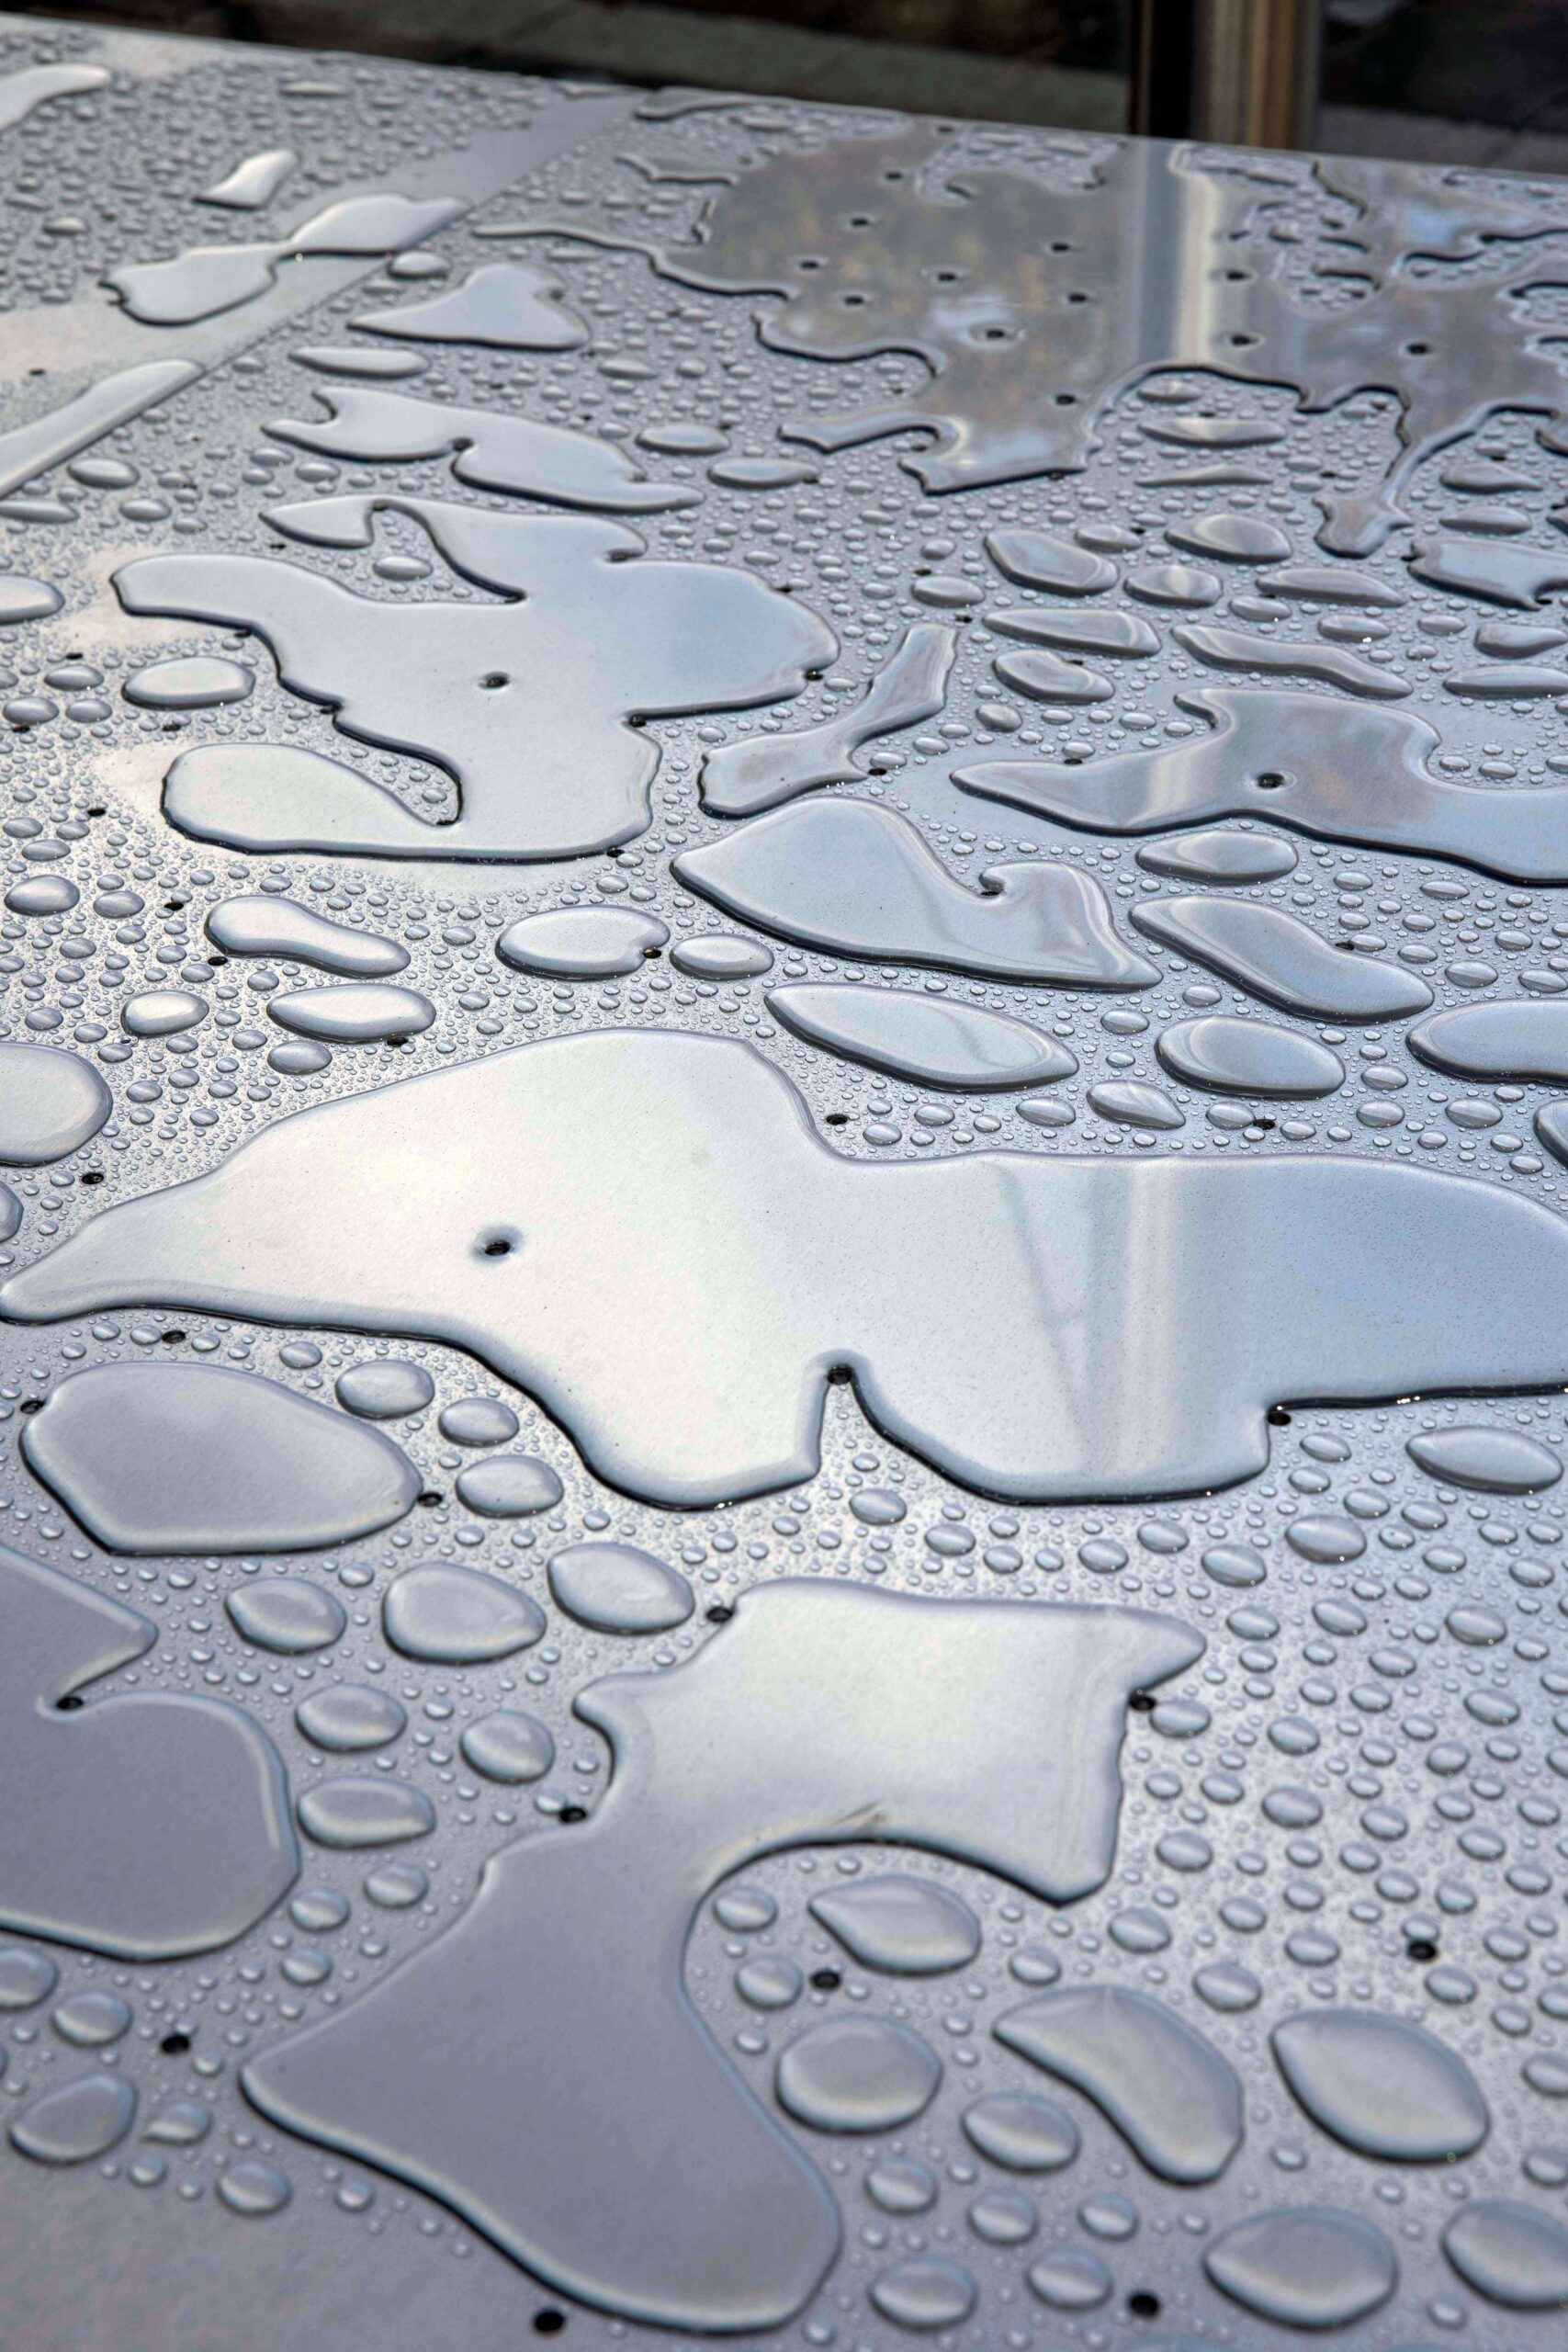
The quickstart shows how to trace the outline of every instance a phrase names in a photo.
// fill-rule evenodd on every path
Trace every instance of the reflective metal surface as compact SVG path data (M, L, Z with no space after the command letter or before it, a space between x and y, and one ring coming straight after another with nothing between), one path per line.
M225 2352L738 2340L885 2352L921 2334L970 2352L1277 2352L1322 2332L1366 2352L1556 2352L1568 2303L1562 1448L1568 1441L1568 188L1449 173L467 75L0 20L0 2334L25 2352Z

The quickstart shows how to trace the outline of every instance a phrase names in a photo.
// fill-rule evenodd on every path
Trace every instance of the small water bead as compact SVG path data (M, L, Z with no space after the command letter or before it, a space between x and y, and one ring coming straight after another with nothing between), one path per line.
M751 2007L765 2010L778 2009L793 2005L804 1989L805 1978L798 1965L783 1955L763 1953L748 1960L736 1971L735 1989Z
M29 917L57 914L68 911L79 902L79 890L65 876L54 875L32 876L12 886L5 895L5 905L9 911Z
M1029 2285L1041 2301L1054 2310L1075 2312L1096 2309L1110 2297L1115 2281L1103 2261L1088 2250L1066 2244L1056 2245L1030 2267L1027 2276Z
M361 1684L344 1683L307 1695L295 1709L295 1720L301 1736L315 1746L331 1752L356 1752L382 1747L400 1736L408 1723L404 1706L390 1693Z
M58 1968L46 1955L17 1946L0 1948L0 2011L24 2010L36 2006L50 1996L58 1980Z
M234 2213L249 2218L261 2218L282 2210L290 2201L292 2188L288 2177L274 2167L250 2159L227 2166L219 2176L216 2191L221 2202Z
M84 1990L69 1995L58 2004L51 2016L51 2023L63 2039L81 2047L106 2045L119 2040L130 2028L134 2016L129 2005L119 1996L101 1990Z
M367 1419L400 1419L424 1410L434 1396L434 1383L424 1367L415 1363L394 1359L376 1359L350 1367L338 1376L333 1387L338 1402L346 1409Z
M491 1456L466 1467L457 1476L456 1489L459 1499L468 1508L489 1518L512 1518L531 1515L552 1508L562 1498L562 1483L552 1466L536 1456L522 1453ZM513 1434L518 1426L514 1416L502 1405L496 1419L486 1422L487 1427L499 1428L499 1413L511 1419ZM496 1439L471 1440L468 1442L495 1442Z
M317 1843L334 1848L350 1849L397 1842L427 1835L436 1826L434 1806L421 1789L388 1779L345 1778L320 1783L299 1796L296 1808L300 1826Z
M907 1506L902 1498L891 1489L880 1487L866 1487L853 1492L850 1498L851 1513L863 1523L874 1527L888 1527L900 1523L907 1515Z
M778 1906L774 1898L765 1889L740 1884L723 1889L715 1898L712 1907L718 1923L733 1933L757 1933L773 1925L777 1917Z
M772 968L774 959L772 951L761 943L731 934L706 934L679 941L671 952L671 961L677 969L689 977L718 982L758 977Z
M414 1865L406 1863L388 1863L368 1873L364 1883L364 1892L370 1901L384 1909L407 1909L423 1901L429 1894L430 1881L425 1871Z
M433 1663L476 1664L494 1661L537 1642L546 1629L544 1612L529 1596L482 1573L452 1566L433 1565L407 1569L389 1586L381 1605L386 1637L403 1654Z
M930 2256L910 2256L884 2270L872 2283L868 2295L881 2315L906 2328L924 2333L956 2326L971 2314L978 2297L978 2289L971 2274L954 2262Z
M1475 1490L1506 1494L1533 1492L1556 1483L1562 1476L1562 1457L1550 1447L1520 1431L1479 1425L1449 1428L1419 1434L1407 1442L1406 1451L1418 1466L1437 1479Z
M1166 1949L1171 1941L1170 1930L1158 1914L1144 1906L1131 1906L1113 1914L1107 1929L1112 1939L1122 1949L1138 1954L1148 1955Z
M1381 2233L1357 2216L1335 2209L1310 2205L1251 2216L1229 2227L1203 2254L1203 2267L1214 2284L1248 2312L1280 2325L1316 2329L1344 2326L1381 2307L1393 2292L1399 2277L1393 2252Z
M51 2165L74 2165L103 2155L118 2143L130 2130L136 2114L137 2096L133 2086L119 2076L102 2073L85 2075L43 2094L9 2124L9 2137L14 2146L35 2161Z
M193 2146L200 2143L211 2131L214 2120L212 2110L202 2101L183 2098L171 2100L146 2125L141 2134L143 2140L170 2145Z
M628 1544L588 1543L569 1547L554 1555L547 1569L550 1590L557 1603L579 1622L599 1631L629 1635L663 1632L685 1622L695 1607L691 1587L680 1573L640 1548Z
M810 1911L862 1964L897 1973L928 1974L965 1966L980 1949L980 1924L967 1905L952 1893L927 1881L897 1874L863 1880L811 1899Z
M1193 1977L1194 1989L1208 2007L1222 2013L1242 2012L1256 2007L1261 1999L1263 1988L1259 1981L1250 1971L1235 1962L1219 1962L1199 1970Z
M919 2159L905 2157L887 2157L877 2164L867 2176L864 2188L871 2200L885 2211L900 2215L908 2215L931 2210L940 2195L940 2182L932 2170Z
M1318 1564L1345 1563L1359 1557L1366 1551L1366 1537L1353 1522L1327 1515L1312 1515L1291 1522L1286 1529L1286 1540L1303 1557Z
M500 1398L474 1396L455 1400L443 1408L437 1419L441 1433L453 1442L471 1446L489 1446L508 1442L516 1436L520 1425L516 1413Z
M555 1759L555 1743L546 1725L522 1711L504 1709L493 1712L465 1728L460 1739L461 1753L468 1763L486 1777L502 1783L519 1784L536 1781L549 1770Z
M254 689L254 672L243 664L220 657L191 657L164 661L137 670L126 678L121 692L131 704L152 709L203 709L245 700Z
M1201 1555L1201 1566L1215 1582L1233 1588L1247 1588L1263 1582L1268 1575L1265 1555L1256 1547L1245 1542L1231 1540L1208 1547Z
M1027 2173L1055 2171L1071 2163L1079 2151L1079 2132L1071 2119L1054 2103L1029 2093L992 2093L965 2109L960 2119L964 2134L983 2156L1010 2170Z
M332 1056L326 1047L301 1040L281 1042L270 1048L266 1057L268 1066L283 1075L299 1077L318 1074L331 1065Z
M845 2133L889 2131L913 2120L931 2103L942 2078L942 2065L928 2043L908 2028L877 2017L837 2018L807 2030L784 2052L778 2062L774 2086L781 2105L798 2120L822 2132Z
M338 1890L319 1887L302 1890L291 1899L288 1906L289 1916L295 1925L310 1934L318 1935L328 1933L344 1925L350 1917L350 1904Z
M1568 2229L1556 2215L1508 2200L1477 2200L1465 2206L1448 2224L1442 2234L1443 2253L1463 2281L1495 2304L1513 2310L1543 2310L1568 2306Z
M209 1008L206 1001L187 989L162 989L141 991L125 1000L120 1010L121 1025L130 1036L155 1038L183 1034L206 1020Z
M299 1578L272 1578L232 1590L225 1600L226 1611L242 1637L259 1646L286 1655L306 1654L329 1646L341 1637L348 1622L343 1604L332 1591Z

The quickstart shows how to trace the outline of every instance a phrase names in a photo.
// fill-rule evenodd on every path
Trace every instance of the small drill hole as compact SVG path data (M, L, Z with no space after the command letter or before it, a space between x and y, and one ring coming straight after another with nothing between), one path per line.
M1281 773L1275 771L1266 771L1259 774L1256 779L1258 788L1264 790L1273 790L1282 788L1287 779Z
M1127 2306L1130 2314L1140 2319L1152 2319L1159 2317L1162 2307L1160 2298L1151 2290L1140 2290L1128 2294Z
M510 679L508 673L491 673L482 677L480 684L485 690L498 690L509 684Z
M167 1329L160 1335L161 1343L167 1345L177 1345L186 1341L187 1335L183 1329Z
M1413 1961L1424 1963L1435 1961L1438 1957L1438 1948L1436 1942L1427 1938L1413 1938L1407 1942L1406 1949L1407 1956Z
M84 1186L95 1186L102 1183L105 1180L102 1171L90 1170L84 1172L79 1180Z
M586 1807L576 1804L568 1804L560 1808L558 1817L559 1823L570 1826L578 1824L589 1818Z
M504 1258L512 1252L513 1245L510 1240L503 1238L499 1238L487 1242L483 1249L483 1254L489 1258L495 1259Z
M21 1400L17 1410L24 1415L30 1415L42 1409L44 1399L36 1397L31 1397Z
M813 1972L810 1978L811 1988L824 1993L835 1991L840 1987L842 1981L841 1973L829 1966Z
M441 1504L445 1498L441 1490L430 1488L420 1491L416 1498L417 1502L421 1507L433 1508Z
M729 1623L734 1614L733 1607L728 1604L718 1603L708 1608L705 1612L705 1622L711 1624L719 1625Z
M85 1702L78 1693L67 1693L57 1702L57 1712L73 1712L81 1709Z
M848 1114L839 1112L825 1114L825 1125L835 1127L841 1127L848 1125Z
M567 2325L566 2314L557 2308L545 2308L535 2313L532 2323L533 2331L539 2335L554 2335L562 2333Z
M192 2045L192 2038L188 2033L176 2030L164 2036L159 2045L163 2053L169 2056L177 2056L188 2052Z
M1277 1427L1286 1427L1291 1425L1292 1417L1287 1408L1280 1405L1272 1405L1267 1411L1266 1419L1269 1425Z
M1134 1690L1131 1695L1128 1702L1129 1708L1134 1712L1141 1713L1151 1713L1154 1710L1156 1702L1151 1693L1145 1690Z

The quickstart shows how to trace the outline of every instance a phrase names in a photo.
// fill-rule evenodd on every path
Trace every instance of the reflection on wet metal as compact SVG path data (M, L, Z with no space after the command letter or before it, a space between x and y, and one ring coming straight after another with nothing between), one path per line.
M142 37L39 18L0 21L0 1434L2 2188L9 2333L135 2352L354 2352L553 2335L897 2345L1134 2337L1155 2352L1337 2335L1559 2352L1568 2285L1560 1960L1568 1122L1566 188L1546 179L1179 146L681 91L656 95Z

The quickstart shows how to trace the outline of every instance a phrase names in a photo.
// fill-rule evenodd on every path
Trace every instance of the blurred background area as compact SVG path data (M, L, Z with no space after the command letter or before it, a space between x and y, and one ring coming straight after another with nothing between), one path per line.
M390 54L444 64L709 87L1084 130L1134 130L1520 171L1568 173L1568 0L8 0L13 12L247 41Z

